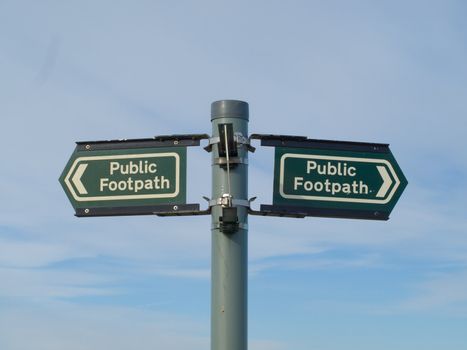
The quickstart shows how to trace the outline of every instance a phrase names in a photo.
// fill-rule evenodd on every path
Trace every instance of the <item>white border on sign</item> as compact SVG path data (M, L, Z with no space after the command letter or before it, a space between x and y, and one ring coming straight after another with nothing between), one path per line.
M123 155L101 156L80 157L75 160L64 180L74 199L79 202L96 201L126 200L137 199L173 198L179 194L180 186L180 157L178 153L172 152L167 152L165 153L157 153L139 154ZM153 194L130 195L108 196L81 197L77 195L70 181L71 175L78 164L79 163L85 161L91 161L115 159L149 158L156 158L159 157L175 157L175 170L176 174L175 183L175 190L173 193Z
M400 180L397 176L395 171L391 164L387 160L381 159L366 158L346 157L319 155L311 155L287 153L280 158L280 168L279 191L280 195L284 198L290 199L313 200L337 202L371 203L372 204L387 204L392 198L400 184ZM390 171L394 179L395 183L394 187L386 198L387 199L365 199L342 197L309 196L305 195L300 195L286 194L284 191L284 164L286 158L296 158L328 160L349 161L353 161L371 163L385 164Z

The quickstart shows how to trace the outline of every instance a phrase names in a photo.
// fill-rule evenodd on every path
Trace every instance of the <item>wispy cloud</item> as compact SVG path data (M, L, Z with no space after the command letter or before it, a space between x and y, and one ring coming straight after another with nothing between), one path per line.
M36 348L43 350L55 350L68 349L73 350L110 348L115 349L130 349L136 346L140 349L150 349L159 348L179 350L186 349L205 349L209 346L208 329L208 324L201 325L195 320L181 316L121 307L91 306L77 306L70 303L52 303L32 304L3 308L0 318L0 345L6 349L22 349L29 348L32 340L36 343Z
M173 267L171 268L158 268L154 270L151 269L151 273L162 276L182 278L199 279L209 279L211 275L211 271L209 268L201 269L203 268L198 269L190 268L179 268Z
M267 270L273 270L277 272L308 270L329 270L333 271L338 270L380 268L385 265L385 264L382 258L375 254L367 254L362 256L342 258L336 258L326 257L326 254L315 254L317 255L299 256L292 256L288 258L253 261L250 265L249 273L252 277Z
M140 309L115 306L77 305L64 302L29 303L21 306L15 305L4 307L0 316L0 347L7 349L13 348L18 349L29 348L31 340L35 341L37 350L58 350L67 349L71 350L96 349L110 349L125 350L137 347L142 350L158 348L162 349L181 350L189 349L202 350L209 348L209 321L206 317L202 321L179 314L163 313L148 309ZM249 343L249 348L253 350L284 350L288 348L284 342L273 340L252 338Z
M0 267L27 268L31 268L44 267L54 263L77 258L81 258L92 257L93 255L86 252L75 247L71 247L64 244L33 241L9 240L10 241L0 239Z
M250 275L254 277L273 270L282 275L292 271L355 273L362 283L351 287L355 295L371 283L360 271L405 270L404 261L416 261L422 272L410 286L396 278L384 301L368 307L367 312L383 309L412 314L464 310L466 293L467 208L466 87L465 5L459 2L364 2L360 4L300 1L291 3L242 1L234 6L209 2L137 2L130 6L123 3L82 1L77 3L0 1L0 106L2 162L0 168L0 349L36 348L40 350L106 348L123 348L205 349L209 346L206 327L195 328L202 316L192 320L116 307L86 306L78 297L111 296L127 291L129 281L150 276L157 282L205 283L209 278L210 254L210 218L125 218L77 219L57 180L77 140L147 137L163 133L210 132L209 103L219 98L239 98L251 102L250 132L302 135L315 138L389 142L410 183L387 223L308 218L303 220L250 217L249 248ZM259 196L253 207L272 202L273 150L260 148L250 156L249 196ZM210 155L199 149L189 154L189 199L195 201L210 193ZM251 350L291 348L277 340L252 340ZM345 300L327 300L323 314ZM77 304L58 304L64 298ZM297 304L307 297L297 293ZM363 310L351 305L351 312ZM40 298L36 305L26 303Z
M460 315L467 318L467 270L463 270L457 272L441 273L416 284L413 287L415 295L399 303L394 309L404 312L411 312L434 313Z
M263 340L253 340L249 342L249 349L254 350L283 350L290 349L290 347L285 343L281 341Z
M111 283L116 281L116 277L94 273L90 273L78 271L64 271L36 269L0 268L0 276L2 283L0 286L0 297L18 299L18 300L26 298L37 299L74 298L84 296L114 295L119 293L118 289Z

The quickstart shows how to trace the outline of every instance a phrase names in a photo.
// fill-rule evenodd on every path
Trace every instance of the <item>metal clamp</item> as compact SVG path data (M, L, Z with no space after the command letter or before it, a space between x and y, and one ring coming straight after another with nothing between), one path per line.
M238 145L243 145L247 147L248 151L253 152L257 149L251 145L251 142L249 138L245 137L242 133L237 132L235 133L234 134L234 142ZM212 146L221 142L220 138L221 137L217 136L216 137L212 137L208 139L208 145L204 148L207 152L211 152L212 150Z
M225 207L234 206L241 206L245 207L250 208L250 201L245 199L234 199L230 196L229 195L225 195L225 196L215 199L211 199L210 201L207 197L203 197L208 200L209 206L210 207L218 205Z
M234 140L237 144L244 145L246 146L247 150L253 153L255 152L256 148L251 145L251 139L244 136L240 133L234 133Z
M230 157L229 160L229 164L248 164L248 158L244 157ZM225 157L217 157L219 158L214 158L213 163L213 165L226 165L227 163L227 158Z
M250 139L246 137L244 137L242 133L237 132L235 133L234 134L234 141L238 144L245 145L249 146L250 144Z
M211 226L211 229L221 229L221 222L213 222ZM249 230L248 229L248 223L241 223L241 222L237 224L239 229Z

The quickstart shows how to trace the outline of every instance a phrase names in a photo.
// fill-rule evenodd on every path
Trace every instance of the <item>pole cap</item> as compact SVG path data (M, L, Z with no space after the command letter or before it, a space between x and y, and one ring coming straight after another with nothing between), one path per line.
M247 102L236 100L219 100L221 101L216 101L211 104L211 121L215 119L228 117L229 118L238 118L243 119L249 121L249 106Z

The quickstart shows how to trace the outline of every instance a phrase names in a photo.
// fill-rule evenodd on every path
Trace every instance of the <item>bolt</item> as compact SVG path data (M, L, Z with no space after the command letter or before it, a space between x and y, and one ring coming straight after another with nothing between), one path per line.
M84 210L85 214L88 214L90 210L88 209L86 209Z
M178 145L179 143L179 141L178 140L174 140L174 145Z
M174 211L177 211L178 210L178 206L176 205L174 205L173 208Z
M85 147L88 151L91 147L89 144L85 146Z

